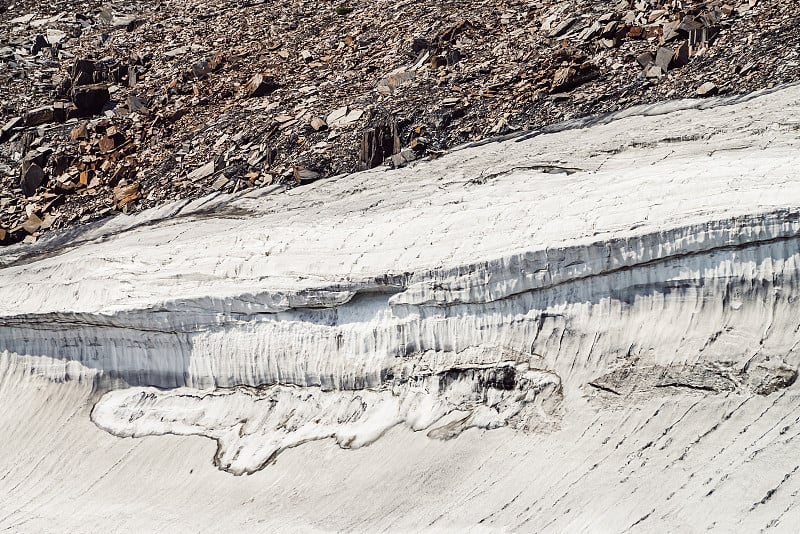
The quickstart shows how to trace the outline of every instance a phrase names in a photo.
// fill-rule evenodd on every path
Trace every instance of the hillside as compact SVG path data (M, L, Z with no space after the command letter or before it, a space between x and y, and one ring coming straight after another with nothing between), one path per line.
M432 4L383 0L345 4L289 0L258 2L133 1L89 4L63 1L48 4L24 0L0 4L0 243L33 242L45 232L121 212L130 213L171 201L277 185L289 188L371 167L394 168L437 157L456 147L496 137L538 131L563 121L675 98L741 94L799 80L800 7L796 2L773 0L715 2L624 0L619 2L446 0ZM687 123L680 136L699 136L695 126ZM400 174L386 173L386 182L401 180Z

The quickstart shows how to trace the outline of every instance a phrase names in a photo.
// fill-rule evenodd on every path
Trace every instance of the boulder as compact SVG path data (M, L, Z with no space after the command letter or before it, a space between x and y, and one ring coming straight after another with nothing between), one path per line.
M74 87L72 91L72 101L81 113L96 114L100 112L110 99L109 91L107 86L103 84L93 84L91 85L83 85Z

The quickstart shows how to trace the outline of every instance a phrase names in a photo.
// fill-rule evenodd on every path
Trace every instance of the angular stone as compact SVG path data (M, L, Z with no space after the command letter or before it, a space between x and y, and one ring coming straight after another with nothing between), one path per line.
M359 109L355 109L348 112L346 116L340 120L340 125L344 126L349 125L359 120L363 115L364 111Z
M573 77L575 76L577 72L575 68L571 67L563 67L557 71L554 75L551 86L551 91L556 92L567 90L567 87L571 85Z
M669 69L673 56L673 49L666 47L660 47L657 52L654 63L661 69L663 73L666 73Z
M402 68L397 70L396 70L380 80L377 87L378 91L387 94L393 93L400 86L414 79L415 75L414 71Z
M35 56L42 50L49 47L49 44L44 36L40 34L37 34L34 39L34 42L31 48L31 54Z
M29 234L32 234L40 229L43 222L41 218L35 213L31 213L28 217L19 227Z
M228 178L223 175L220 175L214 182L211 186L211 190L218 191L227 185L230 181Z
M637 57L637 63L643 68L647 67L654 62L653 56L650 52L646 52L641 54Z
M680 37L680 35L677 31L674 23L670 22L662 26L662 42L666 43L676 39Z
M297 184L309 183L321 177L321 173L312 169L306 167L300 166L293 166L293 175L294 179Z
M399 138L397 124L394 120L387 124L381 124L370 130L363 132L359 152L359 160L362 169L368 169L376 167L382 164L385 159L401 151L401 142Z
M207 177L211 175L215 172L215 162L216 161L212 160L197 168L187 175L187 179L194 181L202 179Z
M132 183L134 184L120 185L113 189L114 199L114 204L119 209L129 203L139 199L142 197L139 183Z
M428 40L423 38L418 37L414 37L412 43L412 49L415 54L418 54L424 50L427 50L431 46Z
M31 110L25 113L24 118L25 127L33 127L52 122L55 120L54 111L53 107L49 106L45 106Z
M25 196L30 197L34 195L45 179L45 175L43 169L36 163L27 159L22 162L20 181L20 186Z
M681 22L676 29L678 32L688 36L691 31L699 29L703 27L703 24L691 16L686 16Z
M148 111L144 101L138 97L134 95L128 95L127 100L127 105L129 112L146 112Z
M717 85L712 82L704 82L697 90L697 96L711 96L717 93L718 89Z
M110 94L107 86L100 84L93 84L91 85L85 85L74 87L72 91L72 101L81 113L95 114L99 113L110 100Z
M107 135L103 135L98 142L98 146L101 152L102 153L106 153L114 150L115 146L115 142L114 137Z
M663 75L664 71L659 66L655 65L651 65L651 66L645 69L645 77L651 79L659 78Z
M248 97L259 97L269 95L280 87L272 76L261 74L256 74L248 81L245 87L245 92Z
M693 47L707 42L711 42L717 35L719 32L719 27L715 26L710 27L703 27L692 30L689 33L689 44Z
M342 107L338 108L329 113L325 120L328 125L332 127L336 125L342 119L347 115L348 109L346 105Z
M22 126L23 122L24 122L22 117L13 117L6 122L0 129L0 142L3 142L12 136L12 129Z
M672 63L672 67L676 68L684 66L688 64L690 59L689 50L689 43L684 41L675 51L673 56Z
M164 53L164 57L170 59L176 58L185 54L190 51L190 47L186 46L182 46L175 48Z
M630 39L631 38L635 39L642 38L644 33L644 29L640 26L634 26L629 29L627 35Z
M83 122L70 131L70 138L73 142L81 139L85 140L89 138L88 130L86 122Z
M573 17L570 17L563 21L554 28L548 35L549 38L556 38L566 33L569 29L578 19Z
M78 59L73 66L72 75L72 82L74 86L85 85L90 85L95 83L95 76L96 64L94 61L86 59Z
M315 116L311 120L310 124L312 128L316 131L321 131L327 129L328 126L325 120L320 117Z
M200 80L205 79L212 70L212 68L208 60L202 60L192 64L192 72L195 77Z
M52 28L47 28L45 37L47 41L50 46L56 45L62 42L67 35L66 32Z
M58 101L53 103L53 120L60 123L65 122L69 113L69 112L72 107L71 103L67 102Z

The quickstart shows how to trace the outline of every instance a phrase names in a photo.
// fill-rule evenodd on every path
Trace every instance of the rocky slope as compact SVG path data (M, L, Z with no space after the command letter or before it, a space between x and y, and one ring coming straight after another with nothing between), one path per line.
M14 245L0 258L0 403L5 452L0 458L0 528L37 532L57 522L70 531L237 529L245 531L532 531L543 532L762 531L791 532L797 520L798 395L800 192L797 182L800 86L740 97L669 102L563 126L561 130L458 150L432 161L393 172L375 169L287 190L279 186L189 200L45 236L32 246Z
M455 146L520 131L534 131L560 121L672 98L744 93L798 80L798 3L783 0L711 1L622 0L618 2L448 0L434 4L384 0L344 4L295 1L242 2L144 1L88 4L62 0L50 4L17 0L0 6L0 243L32 242L45 231L103 217L116 211L130 212L184 198L197 198L213 191L236 192L280 183L287 187L374 166L398 167L419 159L434 158ZM681 135L697 135L688 128Z

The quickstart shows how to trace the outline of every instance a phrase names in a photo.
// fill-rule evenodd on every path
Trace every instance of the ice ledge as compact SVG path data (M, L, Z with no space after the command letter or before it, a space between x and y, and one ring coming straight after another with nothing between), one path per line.
M218 440L217 466L240 474L260 469L285 448L331 436L343 447L369 444L389 428L400 424L444 440L470 427L552 431L579 415L674 396L712 404L728 394L748 398L776 395L796 386L800 324L795 306L800 293L800 197L797 125L784 117L799 110L800 88L791 87L764 97L743 100L725 107L666 111L657 118L634 116L587 128L543 135L518 142L474 147L397 173L365 172L280 195L260 192L242 198L214 197L117 219L29 249L11 248L0 269L0 349L4 360L47 361L46 378L56 382L95 377L104 394L92 414L97 425L120 437L161 434L202 435Z
M525 140L472 147L420 165L388 173L375 169L285 192L258 190L241 197L215 196L166 206L55 236L35 246L4 249L0 260L1 316L59 312L113 313L124 310L158 309L166 303L189 303L205 299L220 304L243 295L255 295L266 313L298 307L337 305L376 286L395 285L407 291L395 303L489 302L507 295L639 262L723 245L730 239L742 243L794 231L800 196L795 177L799 163L797 125L790 117L800 114L800 88L792 86L763 96L703 102L701 110L670 103L588 127L539 135ZM544 173L545 167L578 169L573 174ZM485 283L488 272L501 273Z

